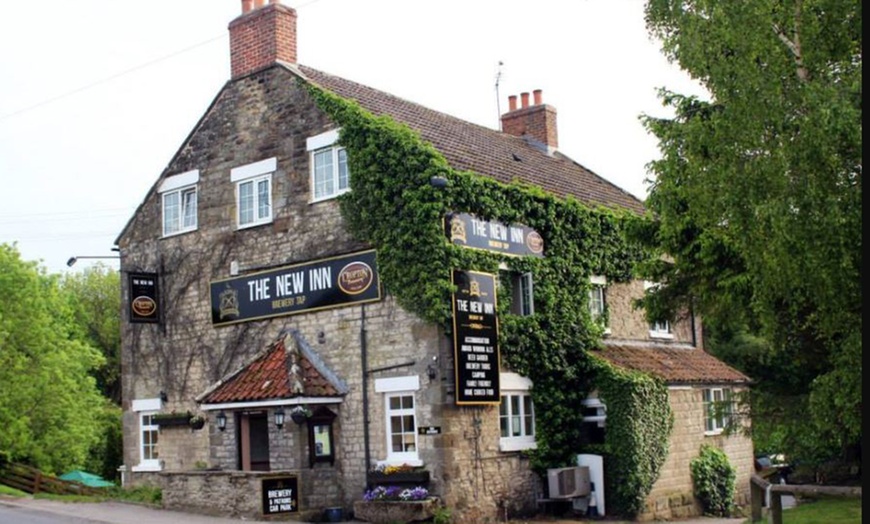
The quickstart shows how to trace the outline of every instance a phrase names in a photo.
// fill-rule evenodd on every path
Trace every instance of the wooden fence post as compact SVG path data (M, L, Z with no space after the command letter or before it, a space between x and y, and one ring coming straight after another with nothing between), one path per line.
M762 508L765 496L765 488L753 478L750 483L751 505L751 520L753 523L762 521Z
M771 524L782 524L783 521L781 492L771 490L770 499L770 504Z

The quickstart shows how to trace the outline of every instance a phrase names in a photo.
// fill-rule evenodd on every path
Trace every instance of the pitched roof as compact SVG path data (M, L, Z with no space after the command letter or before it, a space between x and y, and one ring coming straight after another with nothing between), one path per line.
M218 381L196 399L199 403L208 404L250 402L287 399L302 397L339 397L347 393L347 386L320 360L297 330L283 332L275 342L239 369Z
M375 115L387 115L419 132L422 138L431 144L444 155L450 165L457 170L469 170L505 183L517 180L538 186L562 198L570 195L589 205L601 205L612 208L619 207L643 214L644 206L640 200L559 152L549 155L541 148L522 138L468 122L369 87L301 65L297 69L312 82L344 98L353 100Z
M650 373L659 377L671 384L730 383L749 383L750 378L704 351L695 347L633 344L607 344L595 354L622 368Z

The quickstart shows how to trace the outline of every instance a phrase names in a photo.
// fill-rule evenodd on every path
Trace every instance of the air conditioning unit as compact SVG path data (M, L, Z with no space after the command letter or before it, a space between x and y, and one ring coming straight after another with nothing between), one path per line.
M548 469L547 474L549 498L553 499L570 499L589 495L591 490L589 469L588 465L571 467Z

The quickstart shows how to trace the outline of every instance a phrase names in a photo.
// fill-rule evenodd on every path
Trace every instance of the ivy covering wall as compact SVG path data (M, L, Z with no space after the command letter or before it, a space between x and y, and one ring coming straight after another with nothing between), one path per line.
M629 281L636 264L646 256L640 247L629 243L623 233L632 221L645 220L632 213L601 208L593 209L572 198L559 199L536 187L519 183L503 184L481 175L452 169L442 155L415 132L389 118L368 113L357 104L305 83L318 105L341 127L339 143L347 150L353 190L339 197L342 213L351 232L377 249L379 272L386 292L394 296L401 306L451 333L451 268L497 273L502 263L512 271L534 274L534 315L522 317L509 313L510 288L501 285L498 297L501 364L533 381L532 397L535 404L537 449L531 456L535 470L573 464L575 455L583 451L581 402L604 378L603 397L608 404L605 470L619 477L612 487L630 481L607 498L614 512L630 515L639 511L635 499L648 495L666 455L668 436L672 425L665 384L642 375L624 376L591 356L602 335L602 327L589 316L588 295L591 275L605 275L609 283ZM522 224L537 230L545 240L546 258L512 257L451 245L445 237L442 221L448 212L462 212L507 224ZM448 179L448 187L436 188L429 183L433 175Z

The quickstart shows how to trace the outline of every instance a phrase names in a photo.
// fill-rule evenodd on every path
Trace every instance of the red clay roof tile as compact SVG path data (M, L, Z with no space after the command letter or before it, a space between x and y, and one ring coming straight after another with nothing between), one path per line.
M750 378L701 349L695 348L663 346L627 345L605 345L601 350L593 352L621 368L650 373L659 377L672 384L703 383L750 383Z

